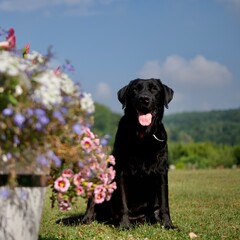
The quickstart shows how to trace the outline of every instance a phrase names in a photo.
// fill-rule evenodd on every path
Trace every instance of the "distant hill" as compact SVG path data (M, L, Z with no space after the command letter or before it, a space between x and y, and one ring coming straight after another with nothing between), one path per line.
M176 142L176 141L187 142L204 142L208 141L213 142L220 144L225 144L234 145L240 143L240 109L232 109L230 110L224 110L204 112L192 112L182 113L167 115L164 118L164 122L168 132L169 140Z
M184 143L191 142L212 142L220 144L226 144L231 145L240 144L240 108L238 109L224 110L204 112L190 112L165 115L163 121L167 130L168 134L169 140L173 142L180 142ZM118 123L121 116L120 114L114 113L107 107L100 104L96 103L96 111L94 116L95 120L94 129L100 136L102 136L109 133L112 137L112 142L114 139L115 133L117 129Z
M94 123L93 128L94 132L95 132L101 137L107 134L109 134L111 138L111 143L113 143L115 135L121 115L113 112L107 107L103 105L96 103L95 104Z

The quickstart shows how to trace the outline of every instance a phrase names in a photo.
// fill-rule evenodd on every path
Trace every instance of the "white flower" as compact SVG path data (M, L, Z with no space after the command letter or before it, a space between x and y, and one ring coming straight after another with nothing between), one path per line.
M90 114L94 113L95 109L94 103L90 93L84 93L83 92L82 97L80 101L81 106L83 110Z
M74 94L74 93L76 89L75 85L71 79L64 73L63 72L60 76L60 80L61 90L67 94L71 95Z
M34 61L35 60L40 63L44 63L45 59L42 55L41 53L40 55L40 53L36 51L33 51L27 55L27 59L31 61Z
M18 61L17 57L11 54L10 52L6 51L0 51L0 73L6 74L10 76L15 76L19 75L19 70L17 66L18 66Z
M61 88L61 83L59 77L56 76L53 71L45 71L45 72L35 77L34 80L40 84L40 86L34 91L33 96L32 96L34 100L40 102L46 106L47 108L51 108L55 105L60 104L62 103Z
M23 90L20 85L17 85L15 89L15 95L17 96L22 95L23 91Z

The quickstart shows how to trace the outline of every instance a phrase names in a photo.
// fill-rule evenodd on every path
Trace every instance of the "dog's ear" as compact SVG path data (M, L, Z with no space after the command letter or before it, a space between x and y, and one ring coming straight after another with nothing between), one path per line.
M167 86L163 84L164 92L165 95L164 102L165 107L168 109L168 103L172 100L174 92L172 89Z
M127 85L125 86L118 91L117 96L118 94L118 99L120 102L121 104L122 102L122 108L124 109L126 106L127 97L127 93L129 85Z

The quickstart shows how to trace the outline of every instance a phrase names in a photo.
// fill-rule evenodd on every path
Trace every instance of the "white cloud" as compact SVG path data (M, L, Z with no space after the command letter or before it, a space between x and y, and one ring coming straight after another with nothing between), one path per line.
M177 55L171 55L163 61L155 60L146 62L140 72L140 77L145 78L152 78L150 77L160 78L163 82L174 90L174 95L173 99L169 105L168 113L174 112L191 111L199 110L204 111L214 109L221 109L239 107L239 102L236 93L238 93L238 87L236 87L236 80L227 67L222 63L208 59L200 54L191 59L187 59Z
M96 92L96 97L100 99L107 99L111 98L112 95L111 90L108 84L103 82L101 82L97 85Z
M157 60L147 61L140 72L140 77L147 78L156 77L173 83L179 86L194 87L212 87L223 86L229 83L232 77L230 72L227 67L222 64L218 62L206 59L204 56L200 55L197 56L192 59L188 60L180 56L173 55L166 58L166 60L162 63Z

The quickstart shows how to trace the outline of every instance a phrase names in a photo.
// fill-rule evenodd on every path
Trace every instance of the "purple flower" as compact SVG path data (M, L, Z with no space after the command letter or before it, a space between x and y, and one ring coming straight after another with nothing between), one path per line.
M77 134L79 135L82 133L82 129L80 125L80 124L77 123L72 126L72 131Z
M84 167L84 163L82 161L78 161L78 164L79 168L83 168Z
M13 110L10 108L5 108L4 110L3 108L2 114L6 116L9 116L13 114Z
M49 165L49 161L47 159L44 155L39 155L38 157L37 155L36 162L44 166L48 166Z
M25 117L20 113L16 113L14 117L14 121L17 126L21 127L23 124L25 120Z
M71 102L72 101L72 97L68 96L64 96L63 99L65 102Z
M53 114L54 117L60 121L58 122L65 123L65 121L61 112L59 111L54 111Z
M106 146L109 144L109 139L112 137L110 135L106 134L103 138L102 137L100 141L101 145Z
M35 124L35 128L40 131L41 129L42 131L42 127L41 122L40 124L39 122Z
M44 116L40 116L39 118L39 122L44 125L48 124L50 120L49 119L48 117Z
M68 112L68 109L65 107L61 107L61 111L64 115L65 114Z
M7 153L6 155L8 160L10 160L12 158L12 154L11 153Z
M53 160L54 163L56 167L60 167L61 165L61 161L59 157L52 151L48 151L47 156L52 160Z
M39 116L37 117L45 116L46 114L46 112L42 109L38 108L35 110L35 114Z
M27 114L28 116L32 116L34 112L33 109L29 108L28 110L27 108Z

